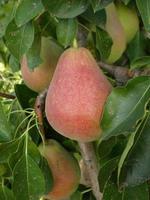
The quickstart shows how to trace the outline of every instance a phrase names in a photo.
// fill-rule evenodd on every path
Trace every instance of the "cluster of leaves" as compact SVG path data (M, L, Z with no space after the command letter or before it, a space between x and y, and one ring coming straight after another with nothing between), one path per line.
M96 58L104 60L109 56L112 40L104 28L106 18L105 7L114 0L56 0L41 0L23 0L19 1L13 0L4 0L0 2L0 40L0 57L4 64L10 66L12 71L15 72L19 70L19 62L23 54L27 55L29 62L29 67L32 69L38 65L41 61L39 54L40 48L41 36L48 36L52 38L65 48L71 46L75 37L78 39L79 44L83 45L90 49ZM100 188L104 195L102 200L119 199L128 200L132 199L145 200L149 200L149 188L150 170L149 166L150 162L149 147L150 113L150 107L149 103L150 95L150 77L145 76L130 80L126 86L118 88L114 88L108 99L105 109L101 125L103 130L102 138L95 144L99 161L101 166L99 176ZM35 99L38 95L22 84L16 84L14 89L17 99L13 100L3 100L0 105L0 198L7 200L36 200L49 191L53 183L53 178L45 160L41 156L38 150L38 145L41 141L40 133L38 129L37 120L33 110ZM149 21L150 17L150 0L141 1L121 0L127 5L133 4L137 8L141 22L141 28L134 39L132 40L123 56L117 63L121 65L127 60L128 66L132 69L150 66L150 41L149 37L150 25ZM61 136L50 127L45 118L44 123L47 138L51 137L60 141L69 150L73 153L79 154L78 148L76 143ZM92 192L85 187L80 185L76 193L69 200L94 199ZM3 91L7 89L2 85Z

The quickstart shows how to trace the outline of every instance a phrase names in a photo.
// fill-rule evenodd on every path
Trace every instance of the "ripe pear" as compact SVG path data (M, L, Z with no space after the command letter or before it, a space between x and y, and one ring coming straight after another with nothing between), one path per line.
M126 37L125 32L121 23L118 17L117 11L115 6L114 3L110 3L105 9L106 13L106 24L105 26L106 30L112 39L113 43L112 45L110 54L107 60L106 61L111 64L112 63L116 62L122 55L126 48Z
M124 29L126 35L126 39L128 43L132 40L139 29L139 20L137 14L137 12L133 9L129 8L122 3L118 4L116 5L118 6L116 6L119 19Z
M71 139L84 142L88 142L93 141L99 138L101 134L100 123L103 111L104 105L109 94L111 90L111 85L103 73L100 69L95 60L89 51L85 48L70 48L63 53L59 59L57 64L56 69L47 93L45 109L47 118L51 126L59 133Z
M48 87L53 75L58 59L62 52L63 51L62 48L49 38L43 37L42 36L41 45L41 51L40 55L43 62L38 66L32 70L29 69L26 56L23 56L23 58L21 61L21 71L23 79L25 83L28 87L34 91L39 92L43 91L44 89Z
M39 149L41 153L46 159L52 172L53 180L53 185L52 189L45 197L46 199L53 200L62 200L68 198L77 188L79 184L80 180L80 170L79 165L75 158L70 154L56 141L52 139L51 139L46 142L45 146L41 144L39 147Z

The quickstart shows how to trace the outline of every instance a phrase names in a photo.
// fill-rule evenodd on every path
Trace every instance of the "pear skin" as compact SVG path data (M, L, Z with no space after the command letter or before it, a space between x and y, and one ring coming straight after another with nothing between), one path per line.
M23 56L22 60L21 61L21 73L24 81L27 86L34 91L39 92L43 91L44 89L48 88L49 84L51 80L57 63L58 59L62 52L63 51L61 47L59 46L53 41L48 38L44 37L42 37L41 46L41 58L43 62L33 70L31 70L29 69L26 56Z
M41 144L39 147L39 149L41 153L46 159L52 172L53 178L53 186L51 190L45 197L46 199L53 200L62 200L68 198L77 188L79 184L80 180L80 170L79 165L75 158L70 154L56 141L52 139L51 139L47 141L45 146Z
M126 35L126 39L128 43L133 39L139 29L139 21L136 11L133 9L129 8L122 3L123 4L117 4L117 6L116 6L119 19L124 29Z
M112 45L110 54L107 60L106 61L111 64L112 63L116 62L122 55L126 48L126 37L125 32L121 23L118 17L117 11L115 6L114 3L111 3L105 8L107 20L106 18L106 24L105 26L106 30L112 39L113 43Z
M59 60L53 77L47 93L46 102L45 108L46 116L51 126L59 133L71 139L83 142L88 142L96 140L100 137L101 133L100 125L100 121L102 116L104 105L108 96L111 91L112 87L111 85L97 64L95 60L89 51L85 48L70 48L64 52L61 56Z

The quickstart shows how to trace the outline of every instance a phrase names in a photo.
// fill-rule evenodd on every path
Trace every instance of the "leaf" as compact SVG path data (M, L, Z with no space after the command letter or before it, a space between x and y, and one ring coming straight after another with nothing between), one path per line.
M83 195L82 194L81 192L77 191L75 193L74 192L72 196L71 194L70 200L82 200Z
M14 179L13 184L13 189L15 196L16 200L36 200L38 199L44 194L45 190L45 184L44 177L40 169L37 164L33 161L31 157L27 155L23 155L22 157L17 163L14 169L13 176Z
M15 140L14 140L10 142L2 143L0 145L0 163L2 163L7 162L9 158L11 155L12 154L17 151L18 145L20 141L19 140L19 139Z
M91 0L91 4L93 8L94 12L100 11L99 10L104 8L105 7L110 3L114 1L112 0Z
M79 15L84 12L87 8L89 4L89 0L74 0L70 1L66 0L57 0L57 2L56 4L56 0L52 0L48 1L46 0L42 0L43 4L48 11L52 14L59 18L73 18Z
M87 21L91 23L92 25L96 25L100 27L104 27L104 26L106 22L106 13L104 9L101 10L95 13L94 12L92 8L90 7L80 16L83 18ZM92 27L91 30L92 32Z
M150 1L148 0L140 1L142 0L136 0L136 2L137 6L142 18L145 28L147 31L150 31Z
M16 25L14 21L12 21L8 26L6 30L5 38L6 42L6 45L14 57L20 61L21 56L26 53L31 46L33 42L34 38L34 25L33 27L32 23L28 23L19 28Z
M101 125L103 132L101 139L102 140L106 140L113 136L124 135L126 135L134 130L138 120L142 118L145 112L145 106L148 101L150 98L150 77L137 77L128 82L127 86L113 89L113 90L108 98L107 102L105 106L103 117L101 123Z
M16 4L13 0L9 0L7 3L1 6L0 7L0 38L4 36L6 28L7 28L7 26L13 18L15 13L16 8Z
M126 189L123 196L123 200L131 200L129 199L134 200L132 199L137 200L149 200L149 189L147 183L144 183L144 184L134 187L130 187Z
M144 35L139 31L138 31L132 41L129 43L127 51L127 54L131 64L131 62L132 62L139 57L144 56L145 54L145 46L146 42L144 38Z
M15 92L18 100L23 109L29 108L33 106L36 96L37 98L37 93L31 90L26 86L23 84L16 84L15 87ZM33 99L33 102L30 100Z
M45 180L45 194L48 194L51 189L53 185L53 178L51 170L49 167L47 160L43 157L42 158L40 162L40 168L44 176Z
M56 33L57 35L57 39L60 44L66 48L68 46L72 44L75 37L77 33L77 21L74 19L62 19L64 20L60 20L57 26Z
M98 179L99 177L99 181L101 192L103 192L104 187L107 183L107 182L111 176L113 172L117 167L118 161L118 157L116 157L112 159L107 161L100 169L99 175Z
M102 60L103 60L107 59L110 54L111 50L111 47L113 43L112 40L106 31L102 29L97 27L96 30L96 47L98 50L100 54Z
M9 61L9 65L14 73L15 72L16 72L20 70L20 64L16 58L12 55L10 55Z
M3 185L1 185L0 188L0 200L15 200L14 196L12 191L5 186Z
M12 125L8 122L6 114L4 112L1 102L0 103L0 142L6 142L11 140L12 138Z
M150 167L149 169L150 161L150 153L149 155L150 147L149 145L150 141L150 137L149 133L150 129L150 113L149 113L146 118L146 119L142 125L140 127L137 134L136 139L132 148L127 157L125 162L123 180L121 180L123 186L133 186L138 185L148 180L149 180L150 176Z
M35 17L39 14L41 13L44 8L41 2L41 0L22 0L19 5L16 11L15 19L15 23L16 21L17 26L21 26L25 24Z
M36 34L34 40L34 41L31 47L27 53L27 59L29 68L32 70L38 66L42 63L42 59L40 58L41 46L41 38L39 34Z
M149 65L150 65L150 56L142 56L144 57L140 57L134 60L131 64L131 69L134 69Z
M127 4L132 0L122 0L122 3L123 1L125 5L129 5Z

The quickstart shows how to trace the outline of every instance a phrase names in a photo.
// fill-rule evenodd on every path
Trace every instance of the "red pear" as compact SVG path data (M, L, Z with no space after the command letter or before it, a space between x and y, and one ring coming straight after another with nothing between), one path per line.
M59 133L71 139L84 142L88 142L93 141L99 138L101 134L100 123L103 111L104 105L108 96L111 91L112 86L111 85L102 72L91 54L87 49L83 48L70 48L63 53L60 58L57 64L55 72L50 85L48 91L46 99L46 105L45 109L47 118L51 126Z
M77 161L76 161L74 157L69 154L58 142L52 139L51 139L47 141L45 146L41 144L39 147L39 149L41 153L46 159L52 172L53 178L53 186L51 190L45 197L50 200L62 200L68 198L77 188L79 184L80 180L80 168Z

